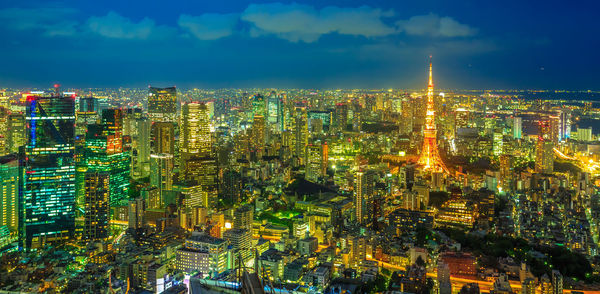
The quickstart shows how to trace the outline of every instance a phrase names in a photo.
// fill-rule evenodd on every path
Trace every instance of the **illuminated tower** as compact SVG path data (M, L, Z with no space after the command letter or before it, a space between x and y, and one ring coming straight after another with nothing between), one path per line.
M433 172L444 172L448 173L448 170L439 155L439 152L437 146L437 132L435 122L435 116L433 96L434 88L432 74L432 64L430 60L429 77L429 81L427 91L427 106L426 113L424 134L423 149L417 164L422 165L424 170L429 170Z
M75 95L50 94L52 95L35 94L27 97L26 106L26 117L28 136L26 145L24 149L24 156L21 160L24 173L24 182L22 196L20 226L19 230L24 248L38 248L51 243L63 243L73 236L75 229L75 164L74 160L75 110Z
M175 87L163 88L149 87L148 104L148 111L150 118L154 121L160 121L164 122L171 121L175 121L177 112L177 92Z
M16 154L11 154L0 157L0 227L7 226L11 233L17 232L19 224L18 206L19 182L19 161Z
M108 228L108 224L110 216L109 207L110 181L110 174L106 172L89 171L85 173L85 202L84 225L83 238L86 240L102 240L108 238L109 231Z

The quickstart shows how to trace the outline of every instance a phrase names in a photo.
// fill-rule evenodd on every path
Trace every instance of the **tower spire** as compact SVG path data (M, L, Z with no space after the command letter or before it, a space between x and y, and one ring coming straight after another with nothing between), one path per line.
M435 122L434 99L433 101L434 91L432 68L432 56L430 56L429 73L429 78L427 90L427 104L425 122L423 149L418 160L418 164L422 165L424 170L430 170L436 172L444 172L448 173L448 170L439 155L439 152L437 146L437 132Z

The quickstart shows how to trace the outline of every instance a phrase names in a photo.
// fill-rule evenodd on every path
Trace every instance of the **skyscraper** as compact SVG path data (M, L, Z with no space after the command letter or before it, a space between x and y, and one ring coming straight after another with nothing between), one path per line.
M516 139L521 139L522 137L522 118L520 117L514 117L513 120L513 128L512 126L513 134L513 138Z
M292 154L296 157L301 161L305 161L305 155L306 147L308 143L308 120L307 115L306 108L302 107L296 107L295 112L295 116L293 120L293 132L292 139L293 145Z
M252 129L252 144L255 150L258 154L262 155L262 151L265 145L266 133L266 124L265 117L261 115L254 115Z
M110 215L109 206L110 182L110 175L108 172L88 171L85 175L85 204L83 239L93 241L107 239L109 236L109 232L108 228Z
M174 124L170 122L153 122L151 128L152 135L151 144L151 149L152 153L157 154L162 154L162 153L174 155L175 153L175 131Z
M19 180L20 176L19 171L19 162L16 154L11 154L0 157L0 227L5 226L13 233L18 232L19 220L18 204L19 186Z
M205 103L187 103L182 106L182 115L181 119L182 123L180 136L181 170L180 178L184 179L189 178L189 174L194 172L190 167L189 163L196 158L201 157L209 157L212 153L212 135L210 127L209 109Z
M306 149L305 172L305 178L310 181L317 182L320 178L324 178L326 175L327 166L328 162L328 146L326 143L317 142L307 145Z
M176 118L177 112L177 92L175 87L161 88L151 87L149 88L148 103L148 113L153 122L167 122L169 121L174 122Z
M538 137L536 145L535 171L539 173L553 173L554 155L553 149L554 147L554 142L552 138L551 131L552 130L550 122L546 120L539 122L539 126Z
M173 169L174 165L173 160L173 154L160 153L158 154L151 154L151 165L150 184L153 186L158 188L161 199L164 199L164 195L166 191L172 190L173 180Z
M202 103L187 103L182 106L182 115L181 119L182 123L181 128L180 142L182 156L207 156L211 153L212 145L212 141L210 125L209 111L206 104Z
M74 150L75 97L70 95L38 95L29 95L26 100L26 117L28 133L27 144L22 162L25 176L24 181L21 226L20 230L22 243L27 248L38 248L48 243L63 242L72 237L75 230L75 175Z
M358 171L355 176L354 189L354 200L355 214L357 222L362 223L368 220L369 212L370 205L373 198L374 189L375 185L374 172L370 170L366 171Z
M91 171L106 172L110 174L109 180L110 184L110 206L124 205L129 197L130 173L130 155L129 151L124 151L122 145L122 133L120 129L115 129L115 125L119 125L119 123L111 122L114 112L110 110L104 110L106 119L103 119L103 124L93 124L88 126L85 142L85 160L86 171Z

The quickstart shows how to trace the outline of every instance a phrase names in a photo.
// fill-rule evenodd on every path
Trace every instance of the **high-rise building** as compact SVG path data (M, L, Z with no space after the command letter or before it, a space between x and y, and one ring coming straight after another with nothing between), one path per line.
M164 194L168 191L172 190L173 182L173 167L174 169L173 154L159 153L161 154L151 154L151 165L150 184L155 187L159 188L159 194L161 195L161 199L164 199Z
M175 153L175 125L171 122L153 122L151 128L152 135L151 144L151 153L156 154L160 154L162 153L174 155Z
M122 146L123 142L120 130L114 128L114 122L108 122L104 120L104 124L96 124L88 125L88 128L85 140L85 154L84 159L86 170L78 170L78 173L91 171L106 172L110 174L109 180L110 184L110 197L109 201L111 206L124 205L129 197L130 173L130 155L129 151L124 151ZM109 109L108 113L113 113Z
M513 132L513 138L516 139L522 139L522 118L520 117L514 117L513 120L513 124L512 128Z
M23 159L24 181L22 201L21 238L25 248L38 248L48 243L63 242L72 237L75 230L75 172L74 153L75 97L68 95L51 94L53 95L31 95L26 98L26 117L28 136Z
M551 135L551 126L549 121L539 121L539 128L538 137L536 145L536 150L535 171L539 173L553 173L554 155L554 142Z
M368 220L369 214L369 209L374 192L375 182L375 173L370 170L366 171L358 171L355 176L354 183L354 202L356 221L362 223Z
M267 114L267 122L271 125L275 125L274 130L279 133L283 131L283 126L284 122L283 117L283 104L281 96L276 94L272 92L268 99Z
M328 160L328 147L327 143L315 142L315 143L307 145L306 149L305 172L306 175L305 178L310 181L315 182L319 181L319 179L324 178L326 175Z
M177 92L175 87L162 88L150 87L148 97L148 113L150 117L153 122L173 122L176 120L177 112Z
M18 158L16 154L11 154L0 157L0 227L5 226L9 229L12 234L18 232L19 224L19 206L18 202L19 196L19 180L20 182L19 163Z
M144 117L136 119L134 123L136 131L132 137L132 146L133 144L132 153L132 178L137 179L147 177L150 175L150 157L151 149L150 145L151 131L151 121L147 118Z
M265 117L261 115L255 115L253 119L252 130L252 145L257 154L261 155L263 150L266 142L266 124Z
M348 105L344 103L337 103L335 107L334 124L334 128L332 128L336 131L345 131L347 126L348 114Z
M221 191L225 199L226 199L231 203L238 203L241 201L242 191L242 178L240 173L230 169L223 173L222 185Z
M252 230L252 226L254 218L254 207L251 205L245 205L238 208L234 211L234 222L233 227L237 229L241 229Z
M85 173L85 195L83 239L92 241L101 240L106 240L109 236L109 229L110 209L109 205L110 183L110 173L106 172L89 171Z
M559 140L563 141L570 138L571 136L571 110L567 108L566 108L559 110Z
M182 106L181 127L181 147L180 149L182 156L187 156L191 155L198 156L207 156L211 154L212 146L212 140L210 124L209 111L207 105L203 103L187 103Z
M8 140L7 132L8 128L8 118L10 113L8 109L1 107L0 108L0 156L5 155L9 153Z
M13 113L8 116L7 125L7 149L9 153L18 153L20 147L25 145L27 136L26 132L25 123L25 115L18 113Z
M308 128L308 122L306 108L302 107L296 107L295 111L295 115L293 121L293 134L292 139L293 145L292 154L302 162L305 158L305 152L309 137Z
M145 223L146 201L141 197L137 197L139 198L130 199L128 205L128 227L131 229L138 229L143 227Z

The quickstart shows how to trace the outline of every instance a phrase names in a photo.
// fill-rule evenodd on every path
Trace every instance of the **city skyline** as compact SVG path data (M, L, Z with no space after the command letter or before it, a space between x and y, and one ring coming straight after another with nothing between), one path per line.
M539 89L597 90L599 60L592 50L597 43L598 26L592 22L596 4L589 2L566 6L551 1L544 4L510 1L499 4L465 1L450 4L443 1L432 1L420 4L392 3L388 1L374 1L367 4L357 1L250 2L206 3L175 2L170 5L136 2L124 5L111 1L99 5L73 1L44 3L6 2L0 8L0 18L4 23L0 30L8 41L0 47L0 54L6 58L4 71L0 75L0 87L42 87L56 82L76 88L97 87L142 87L149 84L172 85L188 88L272 87L277 88L420 88L422 77L416 74L431 54L435 57L437 74L446 77L438 82L437 88L496 89L514 88Z

